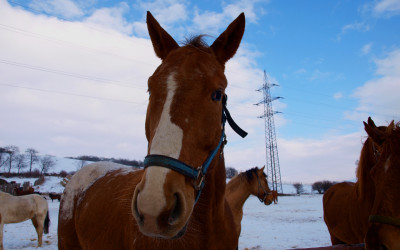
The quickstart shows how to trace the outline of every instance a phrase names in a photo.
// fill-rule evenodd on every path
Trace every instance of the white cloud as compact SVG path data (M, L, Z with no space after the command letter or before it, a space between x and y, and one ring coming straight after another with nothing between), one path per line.
M385 15L390 16L400 14L400 1L396 0L380 0L382 1L377 1L373 7L373 13L376 15L380 16Z
M362 47L361 51L362 55L366 55L369 54L372 48L373 43L369 43L367 44L366 44Z
M34 0L30 3L29 7L35 10L42 11L46 12L45 13L61 17L67 19L79 18L83 16L85 14L84 13L73 1L69 0Z
M87 18L84 22L90 25L108 29L111 30L116 30L123 33L129 35L133 32L134 24L127 22L123 15L129 11L129 6L125 3L120 3L118 6L110 8L104 8L96 10L92 15Z
M348 24L342 27L341 33L337 36L337 39L340 41L345 34L349 32L354 30L355 31L366 32L370 30L371 29L370 25L365 22L355 22L351 24Z
M147 79L160 62L155 56L149 40L130 37L124 34L126 30L125 22L113 22L113 31L87 25L88 22L68 22L41 15L34 15L21 9L13 8L5 1L0 1L0 22L10 28L0 30L0 49L2 57L0 63L0 73L2 77L0 84L0 112L7 123L1 123L2 138L0 144L15 144L22 148L33 147L42 153L63 156L75 156L84 154L142 159L146 152L147 143L144 134L144 121L147 98ZM117 7L114 13L111 9L109 14L117 19L121 17ZM94 20L94 16L87 19Z
M187 13L187 4L185 0L156 0L151 2L145 1L139 1L136 5L144 11L150 11L161 25L166 29L172 24L186 20L188 18Z
M246 16L246 22L250 22L257 23L257 12L259 11L263 14L265 14L265 10L257 9L256 4L261 0L242 0L222 6L222 12L208 11L202 12L198 10L195 11L195 15L193 21L195 27L200 30L200 33L208 32L211 30L215 30L218 32L222 29L226 28L226 26L242 12L244 12ZM216 35L215 33L211 35Z
M312 183L319 180L324 180L341 181L354 179L356 166L355 163L359 158L364 134L363 132L348 135L334 136L317 140L305 139L301 138L287 140L289 139L278 138L277 145L278 143L281 177L283 182L293 182ZM250 138L244 139L244 143L252 146L240 150L230 148L228 143L226 149L230 156L226 158L227 166L237 165L239 170L245 170L251 167L265 165L265 142L261 139ZM362 127L362 123L360 123L360 128Z
M343 94L340 92L338 92L334 94L333 98L336 100L342 99L343 98Z
M400 86L400 49L395 49L388 54L387 57L380 59L375 59L375 63L377 67L376 72L380 77L368 81L362 86L355 90L354 95L359 101L359 105L355 111L355 113L348 113L348 119L354 119L354 117L358 117L356 113L366 114L370 115L378 121L377 123L389 121L393 119L400 120L400 104L399 100Z

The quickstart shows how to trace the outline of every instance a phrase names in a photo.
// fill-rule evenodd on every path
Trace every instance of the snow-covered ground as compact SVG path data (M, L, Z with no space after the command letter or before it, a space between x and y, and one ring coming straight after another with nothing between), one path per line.
M322 195L312 194L297 196L287 196L279 197L279 201L277 205L264 206L256 197L252 196L246 201L244 208L244 216L242 222L242 229L239 241L239 249L275 249L279 250L283 249L325 246L330 245L330 241L329 234L323 220L322 201ZM4 225L4 234L3 241L5 250L12 249L36 249L37 241L37 236L34 228L30 220L21 223ZM57 249L57 229L59 202L49 200L50 216L51 221L50 230L50 234L44 235L43 242L43 250L53 250ZM41 186L36 186L35 190L41 192L55 192L60 193L64 190L60 183L63 178L55 177L46 177L45 183ZM67 171L75 171L77 165L69 159L62 159L58 158L57 165L57 173L63 169L67 169ZM22 179L16 177L6 179L8 182L13 180L21 183L28 180L32 183L37 179L32 178L26 179ZM292 185L287 184L283 186L284 193L294 194L295 190ZM304 185L304 189L307 193L311 191L310 185Z
M244 216L242 222L242 230L239 242L239 249L274 249L279 250L293 248L300 248L326 246L330 245L329 234L323 221L322 204L322 195L303 195L299 196L291 196L279 197L279 203L275 205L266 206L259 202L257 198L253 196L248 199L244 208ZM14 224L8 224L4 226L4 249L36 249L37 237L34 227L30 221ZM44 236L44 245L42 249L47 250L53 250L57 249L57 228L59 201L49 202L51 223L50 228L50 233Z

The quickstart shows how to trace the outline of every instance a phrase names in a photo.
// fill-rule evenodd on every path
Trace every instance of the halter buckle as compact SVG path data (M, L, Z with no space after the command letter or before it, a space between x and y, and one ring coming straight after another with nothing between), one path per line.
M199 181L197 182L199 183L194 183L194 186L196 190L200 190L203 184L205 177L205 176L202 171L203 166L201 166L197 168L198 173L197 178L195 182Z

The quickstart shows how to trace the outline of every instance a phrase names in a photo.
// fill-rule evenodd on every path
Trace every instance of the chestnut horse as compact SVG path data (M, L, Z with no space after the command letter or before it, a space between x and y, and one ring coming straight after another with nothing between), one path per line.
M336 184L329 188L324 194L323 199L324 220L330 233L332 245L341 244L354 244L363 243L368 229L368 219L371 213L375 197L375 186L370 174L370 171L377 162L379 153L374 143L371 138L367 138L362 148L356 173L357 183L349 182L344 182ZM386 127L377 127L370 117L368 120L368 126L381 131L386 129Z
M214 42L211 46L207 46L200 37L196 37L181 48L148 11L147 16L147 26L156 55L163 61L148 81L149 99L145 126L148 143L148 156L144 159L145 170L136 171L116 170L113 166L97 163L78 171L67 185L61 200L58 231L59 249L235 249L238 244L238 237L231 209L225 199L225 169L223 151L223 146L226 142L224 129L226 120L234 131L242 136L246 134L233 121L227 109L225 90L227 83L224 73L225 63L234 56L243 36L245 24L244 13L240 14Z
M32 222L36 230L38 237L38 247L42 246L42 239L43 231L46 235L49 231L49 224L50 222L48 210L48 204L46 200L41 196L36 194L32 194L20 196L14 196L10 194L0 191L0 250L4 249L3 248L3 224L17 223L25 221L31 219Z
M365 241L366 245L366 249L400 249L400 123L394 124L393 120L390 125L383 131L365 123L365 129L369 136L378 147L380 156L378 162L372 169L371 173L375 186L375 200L369 217L370 225L368 229Z
M238 235L240 235L241 229L241 222L243 215L243 206L246 201L250 195L256 196L260 201L266 205L270 205L272 203L273 197L270 189L269 188L265 173L264 172L264 167L260 169L257 167L255 167L239 174L231 179L228 183L226 187L226 199L232 210L237 231Z

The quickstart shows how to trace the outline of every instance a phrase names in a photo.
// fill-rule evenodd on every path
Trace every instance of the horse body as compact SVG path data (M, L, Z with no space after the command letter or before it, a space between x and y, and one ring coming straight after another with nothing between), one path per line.
M18 197L0 191L0 234L0 249L2 249L3 225L11 223L18 223L26 220L31 219L34 226L37 232L38 236L38 246L42 246L42 236L43 232L48 234L49 223L48 208L48 204L46 200L41 196L36 194L26 195Z
M365 129L370 139L372 139L377 146L379 151L379 159L371 171L372 178L376 189L374 202L369 219L369 225L365 240L366 249L400 249L400 160L400 123L394 124L393 120L388 127L383 131L364 123Z
M361 150L360 157L357 169L357 183L346 182L335 184L326 191L323 197L324 220L326 224L331 237L331 241L333 245L346 243L347 244L356 244L364 242L365 235L368 229L368 220L373 204L375 197L375 186L369 173L377 161L376 149L372 140L368 137ZM387 127L377 127L369 117L368 122L371 126L383 131Z
M254 195L262 202L266 205L271 205L273 198L272 193L268 186L268 183L266 179L266 176L263 171L264 167L260 169L256 167L248 170L234 177L227 183L226 190L226 199L230 207L231 207L238 235L240 235L241 229L241 221L243 217L243 206L246 201L250 195Z
M166 249L170 248L177 249L188 249L189 245L193 249L226 249L226 240L221 241L215 237L230 231L224 226L223 219L216 216L209 216L199 211L208 205L201 200L194 209L193 215L190 219L185 235L178 239L170 240L145 236L139 230L131 210L131 200L136 187L143 175L144 171L140 170L135 171L124 168L120 165L109 163L94 163L86 166L73 175L66 187L60 206L58 234L59 249ZM235 234L224 237L228 240L236 241ZM222 226L209 228L217 221ZM225 202L224 206L219 208L230 211ZM210 188L206 187L204 192L209 193L208 189L213 190L210 184ZM231 214L226 212L226 219L230 218Z
M367 124L364 122L366 130L369 135L362 148L359 162L357 170L357 183L346 182L340 183L333 186L326 191L323 198L324 219L331 237L332 244L355 244L367 242L371 235L375 235L374 230L376 229L371 230L370 215L377 212L374 212L379 197L384 197L391 191L387 190L384 192L378 189L378 184L382 186L382 179L378 179L373 177L379 163L385 165L381 156L381 146L376 141L379 139L373 139L367 129L380 134L386 132L389 127L383 126L377 127L370 117ZM389 182L392 189L398 191L400 187L393 188L393 184L399 179L394 180L396 177ZM393 169L393 175L387 175L388 180L397 174ZM399 230L397 233L400 239ZM396 216L400 217L398 212ZM391 248L395 250L400 248Z
M331 237L331 241L333 245L346 243L347 244L356 244L364 242L364 238L368 227L368 219L373 203L373 197L364 199L360 198L358 192L356 183L348 182L344 182L336 184L328 189L325 193L323 198L324 212L324 219Z

